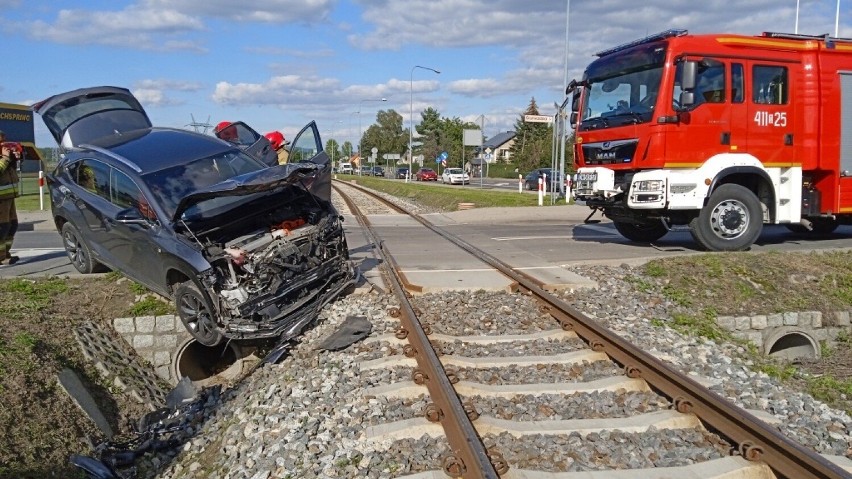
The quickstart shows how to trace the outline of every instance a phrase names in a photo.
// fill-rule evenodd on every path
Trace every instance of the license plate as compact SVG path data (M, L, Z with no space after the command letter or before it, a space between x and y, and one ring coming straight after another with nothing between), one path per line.
M585 172L581 173L577 173L577 181L586 181L593 182L597 180L597 172Z

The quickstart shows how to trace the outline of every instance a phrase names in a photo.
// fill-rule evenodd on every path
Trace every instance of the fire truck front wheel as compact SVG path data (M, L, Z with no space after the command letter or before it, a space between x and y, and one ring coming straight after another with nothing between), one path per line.
M615 221L613 223L617 231L623 236L629 240L641 243L649 243L657 240L666 234L669 230L661 222L654 224L635 224L627 222Z
M717 188L711 195L707 204L689 224L691 233L696 242L705 249L713 251L738 251L748 249L758 237L762 229L762 207L756 196L748 189L742 186L734 184L725 184Z

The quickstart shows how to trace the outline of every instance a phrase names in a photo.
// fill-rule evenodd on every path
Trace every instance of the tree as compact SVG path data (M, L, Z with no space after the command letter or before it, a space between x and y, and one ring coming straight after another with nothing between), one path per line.
M408 130L403 129L403 119L401 115L392 109L390 110L380 110L377 114L376 119L376 123L370 126L363 135L361 148L365 157L369 156L373 147L377 148L379 155L388 153L395 154L402 154L407 150L408 136Z
M336 139L331 138L326 141L325 150L330 159L335 162L340 160L343 155L340 150L339 145Z
M353 144L349 141L348 140L343 143L342 148L342 155L347 158L351 158L353 154L354 150Z
M521 171L529 170L541 167L550 167L552 160L552 143L553 131L550 123L529 123L524 121L524 115L540 115L535 99L532 98L526 110L515 123L515 130L516 134L514 143L510 149L511 158Z
M421 120L415 129L419 137L418 139L422 146L413 146L413 156L423 155L424 159L424 164L434 160L442 151L440 146L441 140L442 125L440 113L431 106L421 113Z

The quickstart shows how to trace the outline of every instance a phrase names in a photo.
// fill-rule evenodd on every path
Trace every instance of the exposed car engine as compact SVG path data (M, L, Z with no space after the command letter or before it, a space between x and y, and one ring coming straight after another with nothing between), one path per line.
M271 321L302 305L327 284L330 271L342 269L339 263L347 259L345 240L339 222L339 217L335 215L323 215L317 211L311 211L304 215L278 222L224 242L215 242L206 246L205 250L211 263L217 271L219 282L215 287L221 300L220 307L222 316L242 320L243 326L231 325L237 328L256 329L258 322Z

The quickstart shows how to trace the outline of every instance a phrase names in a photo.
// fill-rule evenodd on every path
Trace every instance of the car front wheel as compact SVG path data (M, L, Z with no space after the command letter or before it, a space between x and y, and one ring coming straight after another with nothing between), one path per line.
M82 238L78 229L69 222L66 222L61 229L64 248L69 259L75 268L82 274L90 274L96 271L99 267L99 263L92 258L91 250Z
M193 337L197 341L203 345L210 347L218 345L222 341L223 336L218 327L214 318L214 310L207 297L191 280L179 284L175 290L175 305L179 316L186 329Z

